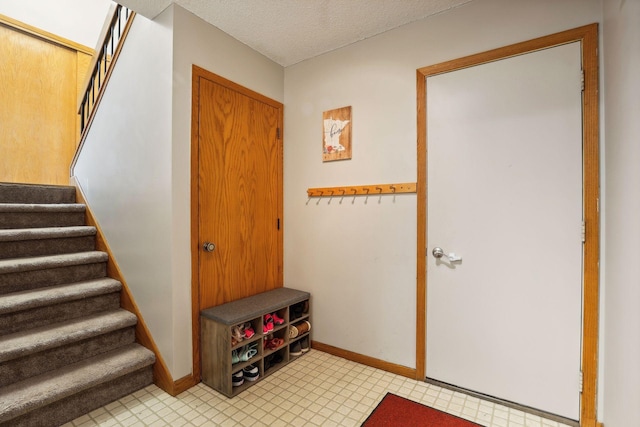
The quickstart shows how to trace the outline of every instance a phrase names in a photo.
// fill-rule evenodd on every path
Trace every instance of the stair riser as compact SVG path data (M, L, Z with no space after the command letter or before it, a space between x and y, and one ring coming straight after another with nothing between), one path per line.
M106 276L106 263L92 263L41 270L2 274L0 276L0 294L4 294L34 289L67 283L72 283L80 281L100 278Z
M85 225L85 213L79 212L4 212L0 213L0 229L13 229L36 228L71 226L78 226Z
M27 240L8 242L0 242L0 259L4 259L24 257L61 254L90 251L94 250L95 246L95 236L83 236L79 237L60 238L36 240Z
M151 384L153 380L152 366L147 367L111 381L83 391L51 404L0 424L0 427L52 427L61 425L143 388Z
M96 296L74 301L8 314L0 316L0 334L8 334L49 324L53 321L60 322L108 310L116 309L120 307L120 297L119 292L110 294Z
M23 357L0 364L0 387L71 364L86 358L94 356L134 342L135 338L135 327L128 327L84 340Z
M11 184L0 184L0 203L9 203L50 204L71 203L75 203L75 188L71 187L46 186Z

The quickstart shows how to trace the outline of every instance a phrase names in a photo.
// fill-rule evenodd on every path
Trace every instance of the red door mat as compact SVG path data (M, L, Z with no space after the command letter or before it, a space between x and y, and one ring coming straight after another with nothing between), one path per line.
M365 421L362 427L396 426L409 427L414 426L443 427L476 427L480 425L433 408L428 407L391 393L387 393L379 404Z

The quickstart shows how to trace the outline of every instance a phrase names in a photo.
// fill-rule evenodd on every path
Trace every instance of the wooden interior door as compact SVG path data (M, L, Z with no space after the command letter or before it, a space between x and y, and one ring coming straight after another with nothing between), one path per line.
M198 141L198 230L199 308L204 309L282 286L282 142L281 138L282 108L281 104L220 77L194 67L194 71L203 74L197 79L198 89L197 119ZM207 242L215 244L215 249L208 251L202 246Z

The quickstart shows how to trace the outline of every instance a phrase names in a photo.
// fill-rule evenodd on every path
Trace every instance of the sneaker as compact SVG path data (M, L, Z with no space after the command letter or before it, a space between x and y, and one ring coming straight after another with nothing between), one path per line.
M293 356L299 356L302 354L301 345L299 341L297 341L291 345L290 348L290 355Z
M300 340L301 349L302 353L305 353L309 351L310 349L309 339L308 336Z
M245 339L249 339L255 335L255 331L254 331L250 322L248 322L243 326L244 332L244 337Z
M254 357L258 352L256 348L257 347L257 343L252 343L254 344L244 346L239 349L238 356L240 361L247 361Z
M253 381L257 380L260 376L260 372L258 371L258 367L253 365L248 366L242 370L242 376L243 374L245 380L249 381Z
M232 364L238 363L240 360L238 349L232 351Z
M284 324L284 319L278 316L277 313L272 313L271 315L273 319L273 321L276 325L280 325Z
M232 385L235 387L242 385L244 382L244 378L243 371L239 371L232 374Z
M263 334L267 334L273 331L274 327L274 323L271 314L267 314L264 316L263 327Z

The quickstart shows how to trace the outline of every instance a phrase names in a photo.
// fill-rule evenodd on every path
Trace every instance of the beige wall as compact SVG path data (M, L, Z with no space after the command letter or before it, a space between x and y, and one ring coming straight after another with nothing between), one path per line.
M601 80L604 90L605 158L606 170L604 202L605 210L604 224L606 231L604 242L606 269L604 276L604 298L606 309L603 315L605 320L604 339L604 408L602 420L606 427L640 426L640 308L640 262L640 175L640 84L638 80L640 73L640 0L619 1L605 0L603 29L604 39L604 72Z
M75 169L75 173L106 236L146 322L174 380L190 375L192 368L191 315L190 186L191 65L196 64L279 101L283 100L283 68L259 54L178 6L171 6L152 21L140 15L136 17Z
M401 365L415 368L416 280L416 197L412 195L359 198L307 199L306 188L358 184L409 182L416 180L416 69L425 66L602 20L600 0L530 0L517 2L506 0L477 0L452 10L303 62L285 69L285 286L299 287L312 293L315 315L314 322L314 340ZM353 107L353 160L323 163L321 157L321 112L348 105Z

